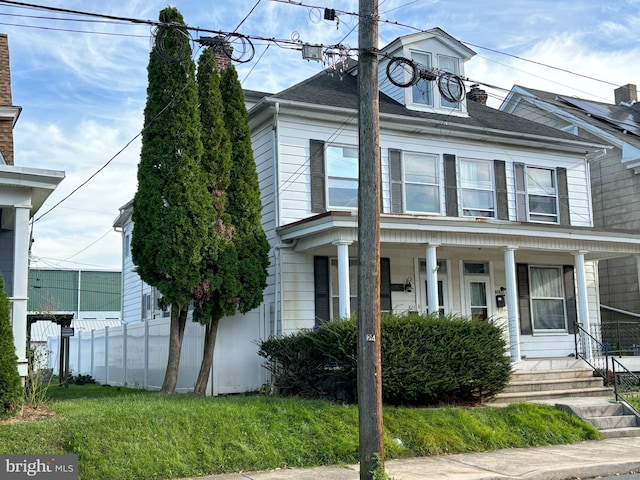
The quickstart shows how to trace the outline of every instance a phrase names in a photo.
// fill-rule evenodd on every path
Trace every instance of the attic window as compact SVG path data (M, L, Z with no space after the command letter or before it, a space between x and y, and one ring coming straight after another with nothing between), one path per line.
M438 55L438 68L443 71L459 75L459 62L458 58L453 57L444 55ZM441 98L441 107L446 108L460 109L460 102L451 102L445 99L446 98Z
M461 103L447 100L440 92L437 85L437 80L430 79L428 75L420 75L418 81L410 87L411 91L411 96L410 100L411 104L421 110L444 109L450 112L452 110L461 110ZM451 73L456 75L460 75L460 59L456 57L447 55L418 51L410 51L411 60L417 64L419 72L440 72L433 78L443 78L437 76L445 72ZM421 108L419 107L432 107L430 108Z
M423 79L420 79L416 84L411 87L412 93L412 101L414 104L421 105L433 106L433 92L434 82ZM411 54L411 58L423 68L431 68L432 66L431 54L424 52L419 52L413 51Z

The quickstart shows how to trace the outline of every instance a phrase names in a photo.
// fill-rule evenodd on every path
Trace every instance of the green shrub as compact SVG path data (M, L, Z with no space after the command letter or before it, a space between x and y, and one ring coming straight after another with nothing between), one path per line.
M383 401L387 404L430 405L441 403L477 403L493 396L505 388L510 378L511 364L506 354L506 344L501 329L491 322L470 320L454 316L384 315L381 322L382 348ZM266 368L272 372L276 393L283 396L292 395L315 398L326 398L347 402L355 402L357 389L356 322L352 319L326 324L316 329L277 339L271 338L261 343L259 353L267 359Z
M95 379L90 375L86 374L87 375L77 374L79 375L72 376L69 381L70 384L81 385L95 384L97 383Z
M23 392L21 380L17 368L17 358L15 351L12 328L10 322L10 309L8 297L4 289L4 280L0 274L0 418L7 417L13 415L21 405L23 396Z

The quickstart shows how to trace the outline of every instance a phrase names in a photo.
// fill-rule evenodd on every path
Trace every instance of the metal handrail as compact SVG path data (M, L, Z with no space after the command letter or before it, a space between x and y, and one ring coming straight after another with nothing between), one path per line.
M609 386L613 383L614 392L616 401L622 401L638 415L640 415L638 411L629 400L633 396L640 396L640 378L632 372L613 356L610 357L608 350L602 342L585 330L580 324L576 323L574 339L575 337L576 358L580 358L586 362L596 373L604 379L605 386ZM609 370L609 360L611 360L611 370ZM596 365L600 362L600 366Z
M612 370L614 381L614 390L616 401L624 400L632 408L637 411L633 405L629 401L631 396L637 397L640 393L640 377L639 377L628 369L620 362L614 358L612 358Z
M580 358L586 362L594 371L597 374L603 378L605 386L609 386L610 382L609 373L609 356L607 348L596 338L584 329L581 324L576 322L574 338L575 342L575 352L576 358ZM604 357L604 365L602 360Z

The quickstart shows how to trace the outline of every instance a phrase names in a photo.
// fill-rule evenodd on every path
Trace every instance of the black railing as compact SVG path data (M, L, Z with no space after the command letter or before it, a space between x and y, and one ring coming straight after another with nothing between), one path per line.
M636 321L613 320L604 322L601 325L592 327L592 333L601 338L601 342L608 351L610 355L619 356L640 356L640 322Z
M640 396L640 377L629 370L620 362L614 358L612 358L612 370L614 381L614 389L616 401L623 400L629 404L635 409L635 402Z
M610 353L607 347L597 338L583 328L581 324L575 323L575 346L576 358L580 358L592 367L595 373L603 378L605 386L610 386L612 379L610 375L610 363L609 359Z
M637 409L632 401L637 400L640 396L640 378L634 373L627 368L618 360L611 355L619 355L622 350L613 351L607 344L603 343L600 339L588 332L578 323L576 323L575 336L576 358L580 358L592 367L595 374L603 378L605 386L613 386L616 401L624 400L637 414Z

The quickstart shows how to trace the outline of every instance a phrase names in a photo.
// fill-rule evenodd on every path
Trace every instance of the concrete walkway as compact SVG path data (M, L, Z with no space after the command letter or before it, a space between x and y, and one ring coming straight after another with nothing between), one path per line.
M509 479L546 480L585 479L640 471L640 437L632 437L583 442L578 444L517 449L509 449L469 454L457 454L386 461L385 465L388 475L395 480L502 480ZM198 480L359 480L359 465L349 465L300 469L292 469L263 472L230 474L201 477Z

